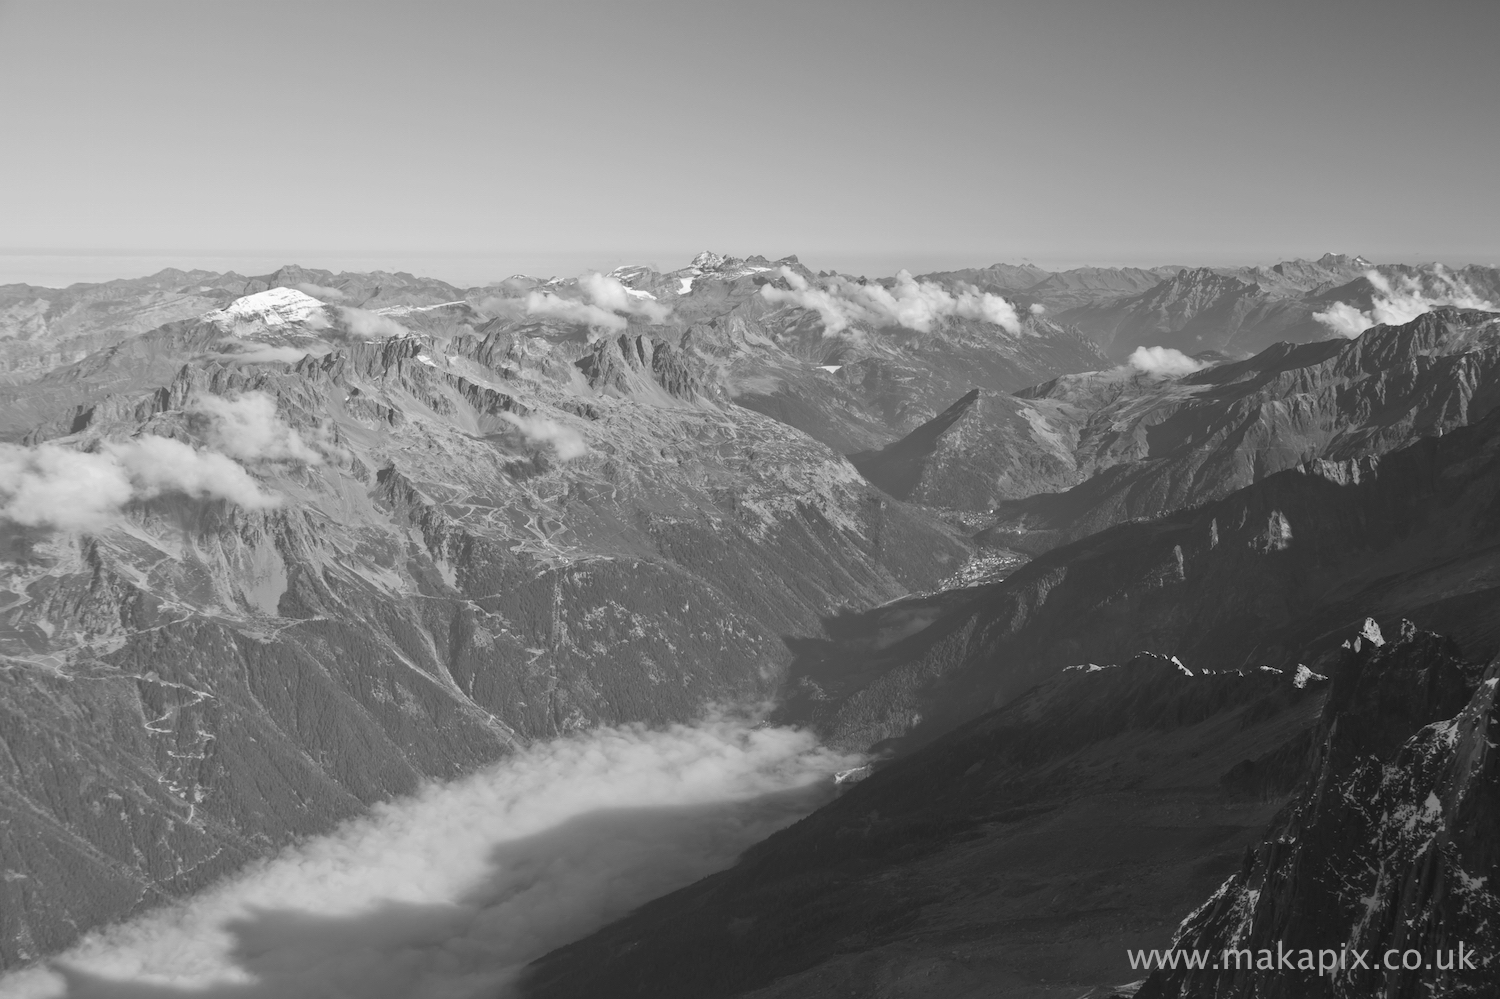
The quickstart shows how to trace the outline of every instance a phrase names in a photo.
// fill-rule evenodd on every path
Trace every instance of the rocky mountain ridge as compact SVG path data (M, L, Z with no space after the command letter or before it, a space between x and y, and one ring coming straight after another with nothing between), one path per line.
M1 953L9 964L58 949L85 927L185 894L296 836L320 830L424 779L454 777L526 740L604 722L690 719L706 701L761 700L776 688L788 658L778 636L803 631L844 603L879 603L939 579L963 563L967 546L946 527L881 495L836 453L785 425L727 401L693 357L642 327L628 336L592 338L574 323L486 318L464 303L380 315L402 329L370 331L368 315L277 294L231 311L250 325L211 315L137 336L33 387L35 424L3 456L18 485L7 482L0 710L13 763L5 772ZM59 469L78 468L126 490L119 505L80 506Z
M1221 954L1233 947L1256 956L1249 966L1155 972L1138 996L1252 995L1269 997L1485 996L1500 988L1500 965L1493 925L1500 903L1491 886L1500 872L1493 834L1500 777L1494 751L1496 667L1468 661L1453 643L1406 623L1389 643L1376 629L1353 642L1334 672L1333 686L1314 736L1315 751L1300 793L1274 820L1237 872L1185 920L1172 945ZM1343 952L1346 966L1324 973L1259 967L1262 952L1275 951L1278 941L1284 949ZM1418 953L1417 966L1383 967L1390 950ZM1462 967L1457 955L1461 943L1470 955ZM1346 956L1356 951L1369 958L1355 963Z
M749 852L737 867L662 899L533 965L527 994L541 997L663 995L796 997L843 993L882 995L1132 996L1129 949L1264 947L1276 939L1310 947L1492 947L1493 778L1485 741L1495 682L1483 665L1500 650L1495 620L1500 413L1377 458L1318 463L1272 476L1199 510L1119 528L1046 554L996 584L901 601L827 621L827 641L798 649L803 695L788 707L838 739L842 725L859 742L911 732L897 757L832 804ZM1488 995L1493 967L1474 976L1430 970L1326 979L1246 972L1156 974L1139 994L1202 997L1224 995ZM1197 907L1174 939L1167 910ZM1222 886L1191 899L1196 883Z
M230 870L429 779L456 777L526 741L603 723L684 721L707 702L786 696L778 717L815 726L839 747L912 751L1050 681L1060 668L1159 650L1199 673L1293 667L1369 614L1399 613L1480 650L1496 642L1489 611L1493 316L1446 308L1348 340L1284 347L1183 375L1112 369L1095 343L1003 283L1054 278L1022 270L866 280L810 271L797 260L703 256L676 272L631 267L568 281L519 277L474 290L402 275L339 275L290 267L260 278L167 274L115 295L109 319L83 318L86 288L29 328L24 372L0 391L0 704L10 765L0 770L0 964L52 953L86 928L190 893ZM1126 483L1079 515L1051 496L1080 480ZM1113 293L1147 277L1099 273L1056 283ZM1261 439L1299 449L1295 468L1251 456ZM1201 870L1179 882L1172 900L1206 892ZM156 307L197 311L142 330ZM1320 262L1284 279L1306 285L1333 264ZM1207 504L1084 537L1089 529ZM1032 564L1007 550L1031 537ZM1233 834L1247 845L1264 814Z

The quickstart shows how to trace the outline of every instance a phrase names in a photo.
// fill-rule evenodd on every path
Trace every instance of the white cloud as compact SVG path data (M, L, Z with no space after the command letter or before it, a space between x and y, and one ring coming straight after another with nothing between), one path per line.
M546 290L532 290L520 297L501 296L483 301L478 308L495 315L510 317L529 316L613 331L623 331L632 315L659 325L670 317L671 309L647 293L629 288L614 277L593 272L577 280L578 298L568 297Z
M280 504L280 497L265 493L241 465L223 454L212 451L199 451L177 440L153 435L143 435L125 443L105 443L103 452L119 462L129 474L140 499L170 492L181 492L189 495L227 500L250 509L270 507Z
M339 289L310 283L302 283L294 286L300 291L308 295L326 302L341 302L347 298L346 293Z
M1169 377L1177 377L1195 372L1209 366L1204 362L1198 361L1178 350L1159 346L1138 346L1126 362L1139 371L1155 375Z
M21 525L49 527L65 530L97 530L109 524L118 510L132 499L135 491L128 474L119 462L107 455L85 453L49 444L29 449L0 443L0 517Z
M1335 302L1326 311L1314 313L1313 318L1338 335L1352 339L1374 324L1369 314L1362 311L1350 304L1343 302Z
M220 453L197 450L177 440L144 434L126 442L105 442L97 452L83 452L48 443L29 448L0 444L0 518L22 525L73 531L99 531L109 526L128 502L178 492L197 497L226 500L254 510L278 505L280 497L264 492L242 466Z
M187 411L205 416L209 423L207 438L216 450L243 460L295 461L310 464L321 464L323 457L306 444L298 432L279 419L275 399L263 392L247 392L233 399L211 394L197 397Z
M360 309L349 307L340 307L339 311L350 333L356 336L371 338L388 338L408 335L409 331L403 326L386 316Z
M554 448L560 460L567 461L587 454L588 448L578 431L552 419L541 417L523 417L503 411L500 416L518 428L529 441L539 444L550 443Z
M798 272L784 266L778 272L790 287L783 289L771 284L762 285L760 294L768 302L794 306L818 312L828 334L841 332L857 321L876 326L898 326L929 333L943 318L960 317L984 321L1000 326L1013 334L1020 331L1019 319L1013 305L1002 297L964 286L951 291L936 283L916 280L907 270L899 271L891 288L875 283L861 283L838 275L821 279L815 287Z
M276 400L262 392L249 392L232 399L210 394L196 397L185 411L196 420L209 449L200 450L175 439L146 434L124 441L104 441L95 452L85 452L48 442L31 448L0 444L0 518L22 525L73 531L100 531L110 526L128 503L171 493L228 501L251 510L278 506L282 497L264 490L239 462L280 461L321 464L325 458L277 416Z
M638 905L730 865L742 850L827 799L830 774L858 762L821 748L808 733L723 718L651 732L639 727L600 729L528 748L479 773L383 806L325 836L306 841L180 904L92 934L51 963L0 979L0 994L29 999L62 995L82 999L160 992L233 995L239 999L312 999L333 995L378 999L474 999L495 996L524 964L621 916Z
M640 316L653 324L660 324L669 317L671 310L648 293L628 288L616 278L595 272L578 279L580 290L596 306L613 312Z
M1032 303L1029 308L1030 315L1037 316L1043 315L1046 311L1045 306L1041 303Z
M1455 277L1440 263L1418 275L1402 274L1394 282L1375 269L1366 270L1364 277L1375 289L1370 310L1361 310L1349 303L1335 302L1325 311L1314 313L1313 318L1338 335L1353 339L1372 326L1405 324L1436 307L1447 306L1500 312L1500 306L1483 299L1468 285Z
M484 304L487 309L501 315L519 316L523 315L615 331L624 330L628 325L627 319L608 310L579 299L563 298L551 292L533 290L522 299L506 299L490 300Z

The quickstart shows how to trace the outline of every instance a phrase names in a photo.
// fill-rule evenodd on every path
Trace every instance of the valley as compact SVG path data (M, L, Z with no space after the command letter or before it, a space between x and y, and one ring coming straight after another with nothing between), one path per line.
M617 726L692 726L713 706L759 706L765 723L804 731L852 765L831 804L776 811L784 828L724 870L637 909L611 910L522 977L535 996L916 994L1062 996L1128 981L1127 947L1156 947L1254 851L1320 761L1354 635L1439 633L1471 665L1500 652L1494 571L1499 330L1496 274L1333 257L1250 269L989 268L869 280L776 260L703 254L675 272L632 267L567 280L520 277L469 289L406 274L344 274L290 267L259 277L184 271L67 290L0 287L6 383L0 386L0 734L6 750L0 773L0 969L25 968L67 949L89 930L187 901L264 859L381 808L550 744ZM1196 984L1152 980L1160 995L1195 995Z

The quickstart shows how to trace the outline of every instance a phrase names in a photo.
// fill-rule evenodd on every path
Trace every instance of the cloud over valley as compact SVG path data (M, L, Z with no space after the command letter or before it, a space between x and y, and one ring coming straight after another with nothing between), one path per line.
M603 728L535 745L478 773L372 809L367 816L261 863L184 903L91 935L52 963L0 979L0 998L201 996L205 999L302 999L338 995L386 999L463 999L497 996L519 966L614 919L640 904L730 864L743 849L811 809L828 795L828 775L854 761L823 748L805 731L757 726L749 719L717 715L698 724L653 731L640 727Z

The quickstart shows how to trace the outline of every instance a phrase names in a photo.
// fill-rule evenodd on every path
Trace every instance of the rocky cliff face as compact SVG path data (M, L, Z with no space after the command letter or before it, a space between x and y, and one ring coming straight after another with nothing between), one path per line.
M1257 965L1156 972L1139 996L1365 997L1488 996L1500 989L1494 925L1500 903L1492 887L1500 871L1495 833L1500 816L1500 781L1493 740L1496 670L1466 660L1452 643L1406 624L1391 643L1377 633L1356 639L1341 661L1315 737L1317 752L1300 794L1270 825L1262 842L1246 854L1241 868L1185 920L1172 945L1220 955L1231 949L1248 951L1257 958L1278 948L1344 954L1344 966L1325 973ZM1419 960L1391 970L1383 966L1390 950L1417 953ZM1465 967L1456 956L1461 945L1471 957Z

